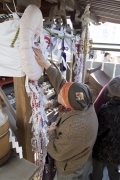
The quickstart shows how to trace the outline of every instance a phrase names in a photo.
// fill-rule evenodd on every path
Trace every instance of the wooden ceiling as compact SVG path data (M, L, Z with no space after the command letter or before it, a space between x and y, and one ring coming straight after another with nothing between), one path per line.
M81 16L84 11L83 11L88 3L90 4L90 10L95 20L101 22L107 22L120 23L120 0L66 0L66 5L67 3L66 9L68 12L68 14L72 14L70 13L76 10L75 9L79 10L80 12L80 14ZM57 3L60 1L58 0L46 0L47 1L51 3ZM47 11L45 11L44 6L45 1L44 2L41 8L44 10L44 14L45 16L47 15Z
M30 4L35 4L40 7L44 17L48 17L49 15L50 8L54 5L60 5L60 2L66 2L66 12L68 16L70 16L74 24L79 24L80 20L81 17L84 12L85 8L88 3L90 4L90 13L91 11L90 19L97 24L99 22L107 22L120 23L120 0L15 0L15 2L18 12L24 12L25 8ZM7 13L9 13L8 8L7 10L6 3L12 11L14 11L13 0L0 0L0 14ZM75 16L76 18L77 16L77 22L76 20Z

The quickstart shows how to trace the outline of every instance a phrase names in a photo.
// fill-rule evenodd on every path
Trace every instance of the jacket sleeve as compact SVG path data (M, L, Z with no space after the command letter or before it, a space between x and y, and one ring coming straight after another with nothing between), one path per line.
M84 142L82 138L81 137L83 136L77 133L76 132L76 125L73 123L69 125L61 125L64 126L60 129L58 137L54 130L52 131L50 131L49 138L49 142L47 148L48 153L52 156L51 157L58 161L63 161L71 158L76 155L76 152L75 150L76 148L78 152L78 140L77 141L75 144L76 139L79 139L79 144L80 142L81 146L79 146L79 151L80 153L84 151L85 149ZM83 131L81 131L81 133L82 135Z
M57 94L58 94L63 85L67 82L66 81L63 77L61 73L58 69L51 65L46 71L51 83L53 86Z
M100 136L108 131L108 127L107 118L108 120L106 109L106 105L103 105L101 109L99 110L97 115L98 119L99 126L98 127L98 133L97 138L101 137Z

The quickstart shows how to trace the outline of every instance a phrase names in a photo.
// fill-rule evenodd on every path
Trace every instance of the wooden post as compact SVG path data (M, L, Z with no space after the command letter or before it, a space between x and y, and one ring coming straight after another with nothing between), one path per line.
M0 95L0 109L2 109L2 100Z
M18 140L23 149L23 154L24 158L32 162L33 162L33 154L31 144L31 139L32 135L31 130L31 124L29 124L29 121L31 114L30 99L27 94L25 88L25 78L23 77L21 78L14 78L14 88L15 92L16 106L16 113L17 119L16 123L18 130Z

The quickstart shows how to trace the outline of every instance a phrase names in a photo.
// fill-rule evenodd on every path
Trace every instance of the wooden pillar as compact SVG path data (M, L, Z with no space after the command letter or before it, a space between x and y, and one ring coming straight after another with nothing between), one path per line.
M31 123L30 125L29 121L31 114L30 99L27 94L25 88L25 78L23 77L21 78L14 78L14 88L15 92L16 106L16 112L17 120L16 124L18 129L18 140L23 149L23 154L24 158L32 162L33 162L33 154L31 144L31 139L32 135L31 130Z
M0 96L0 109L2 109L2 100Z

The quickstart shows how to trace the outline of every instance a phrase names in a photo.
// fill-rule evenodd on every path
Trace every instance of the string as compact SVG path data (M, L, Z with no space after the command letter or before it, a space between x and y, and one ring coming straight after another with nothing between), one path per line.
M6 3L6 6L11 13L13 14L13 13L10 9L8 5Z

